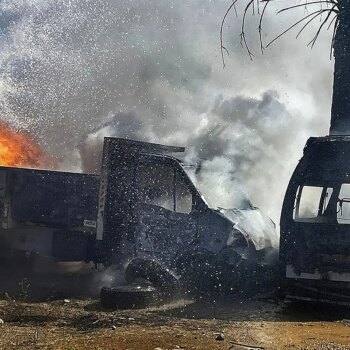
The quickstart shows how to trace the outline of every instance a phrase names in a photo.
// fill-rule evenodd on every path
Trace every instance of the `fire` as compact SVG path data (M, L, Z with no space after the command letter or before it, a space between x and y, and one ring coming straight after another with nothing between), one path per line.
M23 167L38 168L47 166L48 159L38 144L36 144L27 132L11 130L8 126L0 122L0 165L2 166Z

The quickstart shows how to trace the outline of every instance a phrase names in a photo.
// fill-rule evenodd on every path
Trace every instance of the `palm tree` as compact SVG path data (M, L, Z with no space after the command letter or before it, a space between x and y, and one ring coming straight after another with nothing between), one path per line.
M264 17L272 0L234 0L228 8L223 18L220 30L221 52L223 63L225 66L225 52L228 53L223 40L225 22L229 13L233 10L237 12L236 5L238 1L246 1L244 9L241 17L241 44L247 51L252 60L253 55L246 39L245 33L246 19L247 15L251 12L259 16L259 22L258 29L261 51L262 51L292 29L297 29L297 37L313 22L318 18L320 24L309 44L313 48L322 30L333 28L333 33L331 47L331 54L333 53L335 62L334 69L333 97L332 104L330 128L330 134L334 135L345 134L350 134L350 0L303 0L298 4L287 6L278 11L278 13L292 10L297 8L304 7L308 10L304 16L285 29L285 30L266 45L262 41L262 30Z

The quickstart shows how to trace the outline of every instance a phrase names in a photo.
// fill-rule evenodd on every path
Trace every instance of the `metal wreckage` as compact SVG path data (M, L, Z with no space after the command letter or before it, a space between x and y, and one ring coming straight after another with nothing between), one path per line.
M169 295L180 289L194 293L252 293L266 289L272 281L276 281L276 275L268 265L276 266L276 250L270 241L277 236L274 223L258 209L249 204L244 209L211 209L188 176L181 161L169 154L186 151L181 147L173 147L116 138L105 138L104 143L101 176L94 175L18 168L0 167L0 187L1 225L0 232L1 254L10 258L18 251L25 252L30 257L38 253L52 257L58 261L83 261L108 266L115 265L124 271L127 286L107 286L101 289L101 301L106 306L133 306L145 304L160 294Z
M320 301L332 303L349 304L350 300L350 162L349 158L350 150L350 136L327 136L325 137L314 137L309 139L304 149L304 154L292 176L285 197L281 215L280 257L281 297L292 300Z

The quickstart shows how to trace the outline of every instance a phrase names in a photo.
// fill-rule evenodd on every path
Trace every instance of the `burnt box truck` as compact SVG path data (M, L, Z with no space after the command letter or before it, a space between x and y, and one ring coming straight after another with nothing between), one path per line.
M155 289L163 291L174 291L180 284L188 288L206 290L225 287L237 291L245 284L259 280L247 275L247 269L252 268L257 275L266 262L266 252L274 252L271 241L276 235L274 223L259 210L250 205L245 209L214 210L209 207L186 173L180 160L169 155L178 152L184 152L185 148L167 146L116 138L105 138L100 176L95 175L20 168L0 167L0 201L1 225L0 232L1 254L8 257L20 251L28 255L40 253L61 262L82 261L108 266L117 265L124 271L126 280L130 284L141 279L149 281L147 288L134 287L136 298L132 301L133 305L151 295ZM101 299L108 307L121 300L126 303L122 295L134 289L130 287L102 288Z
M350 136L328 136L309 139L304 149L304 154L293 174L287 189L281 214L280 253L281 283L281 296L293 300L313 300L334 303L350 303L350 152Z

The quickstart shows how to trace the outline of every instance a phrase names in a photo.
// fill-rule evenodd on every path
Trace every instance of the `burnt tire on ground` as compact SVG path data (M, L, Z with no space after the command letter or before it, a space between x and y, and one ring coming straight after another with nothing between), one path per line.
M156 261L143 259L135 259L130 262L125 270L125 278L128 283L132 283L138 279L145 279L151 282L153 286L157 288L159 292L166 296L173 296L180 288L178 277L171 271Z
M102 306L109 309L120 309L143 308L148 307L155 304L157 302L158 298L157 290L151 286L147 286L130 285L126 286L122 286L113 288L109 287L102 287L100 293L100 301Z

